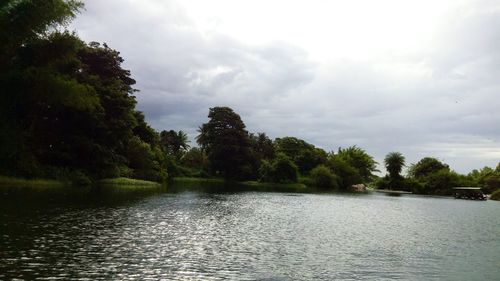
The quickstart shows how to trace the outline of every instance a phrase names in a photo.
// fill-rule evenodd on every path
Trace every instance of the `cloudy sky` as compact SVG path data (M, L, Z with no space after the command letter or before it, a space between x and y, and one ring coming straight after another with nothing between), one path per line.
M70 26L85 40L104 42L120 52L125 60L124 67L130 69L140 91L137 95L138 107L156 130L171 129L187 131L193 144L197 126L207 121L208 108L215 106L229 106L240 114L250 132L265 132L271 137L296 136L329 151L355 144L365 149L381 163L388 152L400 151L410 164L426 156L434 156L446 162L459 173L487 165L494 167L500 160L500 1L478 0L346 0L342 1L310 0L254 0L250 1L220 0L86 0L86 8Z

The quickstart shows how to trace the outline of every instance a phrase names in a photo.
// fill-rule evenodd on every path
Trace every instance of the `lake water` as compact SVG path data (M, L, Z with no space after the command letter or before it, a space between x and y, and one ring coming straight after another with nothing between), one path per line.
M341 194L289 194L283 193L178 191L172 192L162 188L157 190L121 191L115 189L111 191L49 192L18 192L0 195L0 280L20 279L59 280L500 280L500 202L482 202L414 196L392 197L380 194L357 195Z

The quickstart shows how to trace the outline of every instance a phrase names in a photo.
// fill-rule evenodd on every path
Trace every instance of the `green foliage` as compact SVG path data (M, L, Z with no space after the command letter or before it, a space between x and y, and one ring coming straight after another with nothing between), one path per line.
M339 188L345 190L349 189L352 185L362 183L363 179L360 174L358 169L355 168L342 158L335 154L330 154L328 158L327 166L331 169L334 174L338 176L338 182Z
M385 167L388 172L389 172L389 176L392 178L397 178L401 177L400 175L401 171L405 164L405 159L403 155L401 153L397 152L392 152L388 154L387 154L384 160Z
M346 163L351 167L357 170L358 175L361 177L361 180L356 183L358 183L371 181L373 177L373 172L378 171L376 167L377 163L372 156L368 154L365 150L354 145L345 149L339 148L335 157L341 160Z
M209 121L200 127L197 139L198 144L205 150L210 161L212 171L215 175L219 174L228 179L248 179L253 177L257 170L258 165L256 159L252 156L248 132L245 129L245 125L238 114L235 113L231 108L225 107L215 107L209 109Z
M416 178L421 178L426 176L430 174L431 173L436 172L442 169L444 169L449 170L449 166L441 162L435 158L429 157L425 157L415 164L411 165L408 172L409 176Z
M39 38L32 38L17 49L8 69L0 73L0 87L6 91L0 97L0 110L4 119L0 123L0 170L9 174L31 177L69 178L72 182L85 183L100 178L135 175L145 178L158 180L163 179L166 173L163 169L162 156L158 146L159 140L158 134L145 122L143 114L135 110L136 103L132 86L135 82L130 76L130 72L120 67L123 61L118 52L98 43L86 44L73 34L55 32ZM145 153L142 157L137 156L137 150Z
M285 137L283 138L277 138L275 141L275 148L277 153L283 153L293 161L297 166L301 174L308 174L310 170L318 165L325 163L327 158L327 154L324 150L317 148L313 145L308 143L303 140L293 137Z
M133 136L129 141L127 147L127 152L126 154L129 161L129 166L133 171L133 178L160 182L166 180L167 176L166 170L160 165L164 162L162 152L157 148L152 148L150 144L143 142L138 136Z
M377 179L373 183L376 189L381 189L398 190L405 191L414 192L412 193L420 194L424 193L424 185L418 181L411 178L385 176Z
M260 181L264 182L285 183L296 183L298 180L298 170L297 166L293 163L289 157L282 153L278 153L276 157L272 163L265 160L263 161L259 170L260 176Z
M76 14L79 10L83 8L83 3L79 1L69 0L46 0L42 1L22 0L5 0L0 3L0 71L5 67L7 67L10 60L14 57L17 50L22 46L30 41L38 38L49 30L61 25L67 24Z
M497 190L491 194L490 198L491 200L495 200L500 201L500 189Z
M451 172L447 169L442 169L435 171L428 174L423 178L424 188L423 192L426 194L449 195L453 194L453 187L461 186L460 178L458 174L454 172Z
M491 193L500 188L500 171L499 169L500 163L495 170L489 167L485 167L479 170L474 170L467 175L468 178L476 184L473 185L478 185L482 186L484 191L487 193Z
M165 153L169 155L173 155L178 161L189 148L187 134L181 130L177 132L173 130L167 131L165 130L160 133L160 140L161 146Z
M336 175L332 173L330 169L324 165L320 165L312 169L310 173L310 177L314 186L324 189L338 189L338 180Z
M272 140L264 133L259 133L256 135L252 133L249 136L250 145L253 153L258 160L259 161L273 159L275 156L275 149Z
M186 176L197 177L205 177L209 176L210 165L208 157L204 151L198 148L194 147L187 151L181 159L179 164L190 171L185 173Z

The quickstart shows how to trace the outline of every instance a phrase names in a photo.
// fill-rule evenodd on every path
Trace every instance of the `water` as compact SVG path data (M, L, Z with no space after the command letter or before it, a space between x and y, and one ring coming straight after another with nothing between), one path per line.
M500 202L482 202L414 196L389 197L384 195L298 194L245 192L215 193L182 191L173 193L160 189L124 192L47 192L0 195L0 280L20 279L57 280L414 280L500 280Z

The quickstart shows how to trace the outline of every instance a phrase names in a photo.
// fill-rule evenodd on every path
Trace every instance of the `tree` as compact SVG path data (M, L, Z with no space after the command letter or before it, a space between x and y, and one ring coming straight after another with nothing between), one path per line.
M310 176L314 186L325 189L337 189L338 187L338 180L336 175L332 173L330 169L324 165L320 165L311 170Z
M82 1L68 0L46 0L42 1L22 0L5 0L0 3L0 71L7 67L17 50L31 40L38 38L42 35L46 34L49 29L66 24L75 17L76 13L84 7Z
M209 121L200 127L200 133L197 138L198 144L206 151L211 164L212 170L215 174L220 174L226 178L235 179L243 179L251 177L253 172L252 163L255 160L251 158L250 144L248 132L245 129L245 125L238 114L228 107L215 107L209 109Z
M367 182L372 180L373 176L373 172L377 171L377 163L372 156L368 154L365 150L355 145L344 149L340 147L337 152L337 158L340 158L352 167L356 169L361 177L362 181Z
M285 154L296 164L301 174L308 174L310 170L320 164L324 164L326 162L327 154L324 150L315 147L314 145L310 144L303 140L293 137L284 137L282 138L277 138L275 141L276 152Z
M271 159L275 157L275 149L272 140L264 133L257 133L257 135L256 135L252 133L249 136L250 142L252 149L259 161L262 160L266 159L267 160Z
M23 176L33 176L54 177L67 170L78 170L95 179L118 176L128 174L129 168L135 165L134 160L140 158L129 157L130 147L129 140L138 135L140 141L147 144L154 157L149 157L151 163L143 167L158 168L151 162L156 161L162 167L157 155L158 134L145 122L143 114L135 110L135 90L131 87L135 82L130 76L130 72L120 67L123 61L118 52L98 43L86 44L73 34L54 32L42 38L35 38L17 49L8 72L0 77L0 85L5 91L0 97L0 108L4 119L0 123L0 169Z
M173 130L167 131L165 130L160 133L160 141L163 149L167 154L175 156L178 161L189 148L187 134L181 130L177 132Z
M389 176L394 179L397 178L401 178L400 174L405 164L405 158L401 153L397 152L392 152L388 154L387 154L384 160L386 170L389 172Z
M409 175L416 178L420 178L425 176L433 172L440 171L438 170L444 169L449 170L449 166L448 165L443 163L435 158L429 157L425 157L415 164L412 164L409 169L408 172Z
M350 165L347 161L340 157L336 154L330 152L328 159L327 166L331 169L334 174L338 176L338 184L341 189L347 190L351 185L362 183L363 179L359 173L359 170Z

